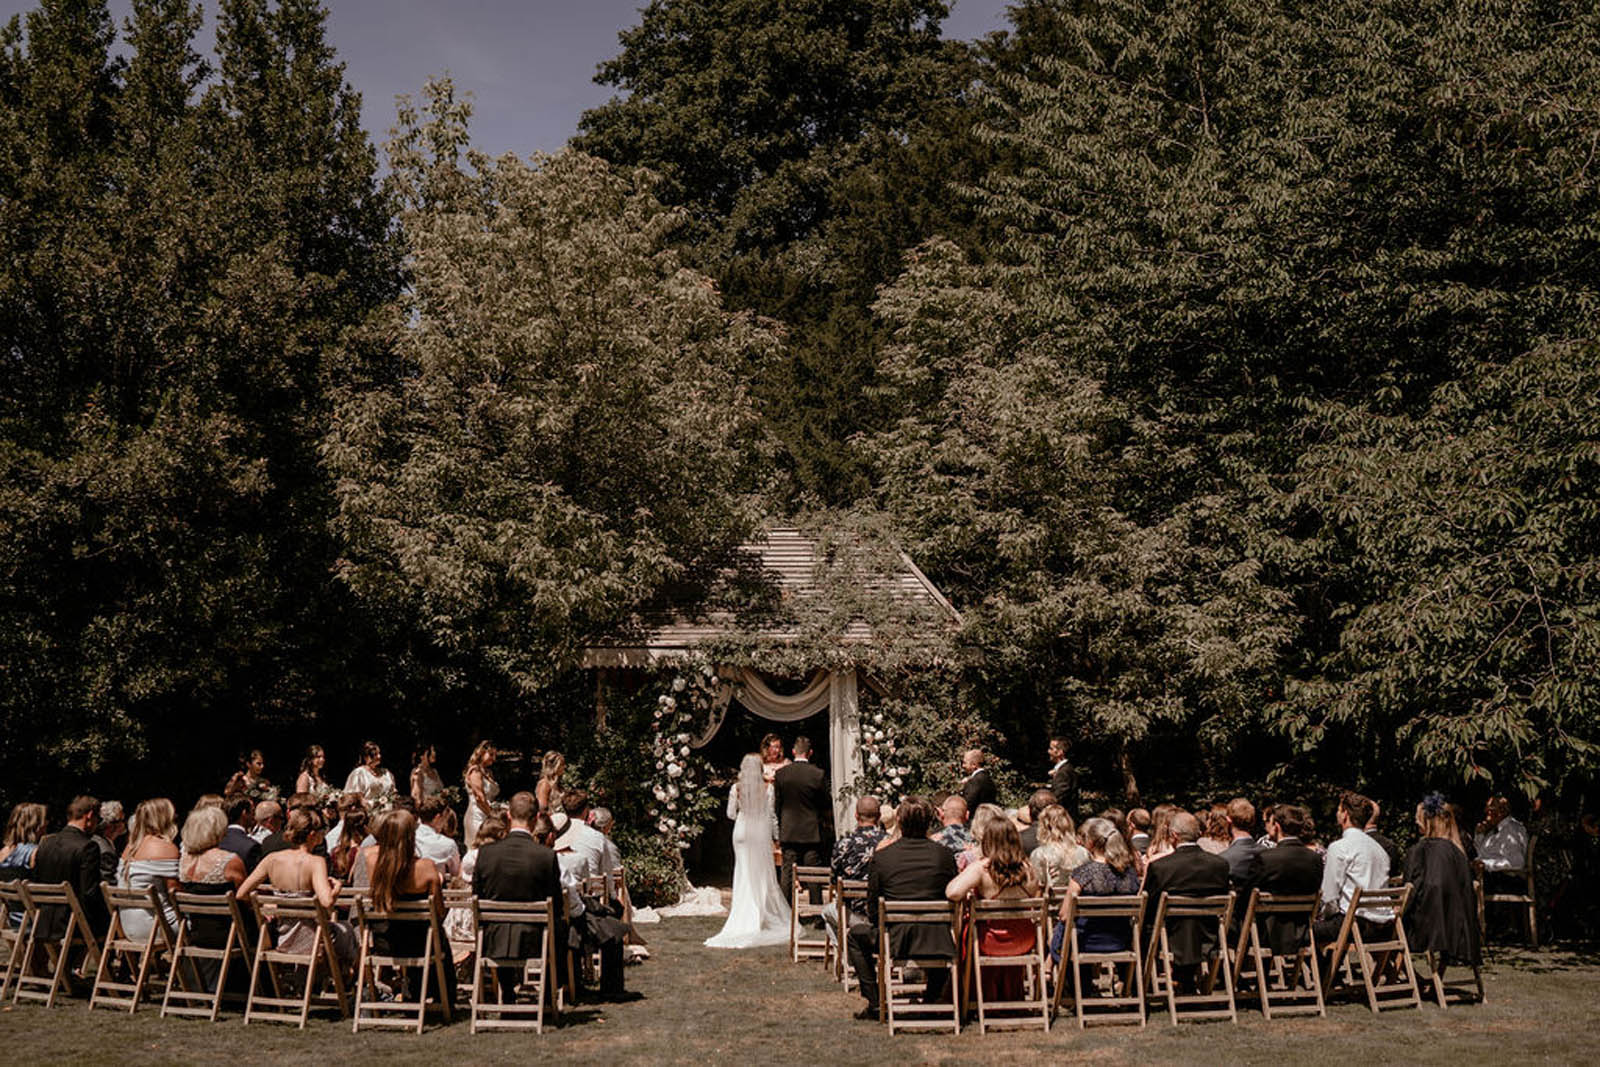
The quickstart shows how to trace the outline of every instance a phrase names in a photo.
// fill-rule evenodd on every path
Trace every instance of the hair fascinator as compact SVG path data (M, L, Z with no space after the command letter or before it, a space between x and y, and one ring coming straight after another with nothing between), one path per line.
M1422 810L1428 816L1433 817L1441 815L1445 811L1446 801L1442 793L1435 791L1426 795L1422 801Z

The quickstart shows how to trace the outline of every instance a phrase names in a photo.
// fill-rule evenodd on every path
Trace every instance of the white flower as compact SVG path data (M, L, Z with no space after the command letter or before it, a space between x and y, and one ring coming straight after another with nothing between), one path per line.
M686 682L682 675L674 678L672 685L672 692L677 693L682 692L686 687Z
M673 703L672 696L665 694L663 694L658 697L658 704L664 707L669 706Z
M872 721L876 724L881 724L883 720L883 717L881 713L875 713L872 718Z
M900 787L903 783L902 778L898 775L891 778L891 784L895 787Z
M662 770L665 766L664 761L661 760L657 760L655 766L657 770Z
M668 785L664 791L668 799L677 799L680 794L678 787L674 785Z
M676 805L674 801L670 800L666 802L666 810L671 811L676 811Z
M680 752L681 756L687 758L690 754L690 747L686 744L681 747Z
M670 794L667 790L657 785L653 791L654 798L659 802L667 800Z
M871 766L876 767L880 765L881 761L879 757L876 753L871 753L868 758L868 764Z
M873 737L874 742L880 742L884 741L885 737L884 731L880 730L874 730Z
M673 818L669 817L664 820L665 827L672 828L678 826L677 821Z
M681 732L676 735L676 741L680 744L687 744L691 739L689 734L685 732Z
M669 820L660 820L657 824L657 828L659 832L664 833L668 832L670 828L669 825Z
M670 778L677 778L683 775L683 767L676 763L672 763L667 765L666 772Z
M662 698L662 706L668 710L675 709L677 705L676 700L670 696L664 696Z

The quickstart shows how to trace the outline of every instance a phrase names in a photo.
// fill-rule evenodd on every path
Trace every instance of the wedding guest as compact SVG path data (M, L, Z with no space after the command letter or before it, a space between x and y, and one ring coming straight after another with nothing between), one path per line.
M169 894L180 887L180 850L174 842L177 832L175 807L166 797L143 801L137 808L130 828L128 845L121 856L116 884L121 888L139 890L155 887L169 928L175 932L178 919L171 906ZM148 937L154 922L149 912L141 909L121 909L124 936L142 942Z
M605 862L609 869L616 870L622 868L622 860L619 849L612 837L615 820L612 812L606 807L593 807L589 817L589 824L604 837Z
M852 926L847 935L848 955L866 1004L855 1018L877 1020L879 1008L879 988L876 969L878 909L882 901L942 899L946 888L957 873L955 857L940 843L929 838L933 814L932 805L914 795L902 802L896 812L901 838L876 852L868 866L867 921ZM956 958L956 946L947 927L919 924L890 927L891 952L898 958ZM937 968L928 971L925 1001L936 1002L947 994L947 971Z
M349 884L353 884L353 874L356 861L368 833L370 821L370 812L363 797L359 793L344 796L340 803L341 820L326 837L330 871Z
M459 871L461 864L460 848L448 832L453 814L440 794L426 797L418 807L414 837L418 856L433 861L442 879L449 879Z
M1040 811L1038 819L1039 845L1027 856L1036 880L1041 886L1063 886L1067 884L1076 868L1089 860L1090 854L1078 842L1070 813L1060 805L1051 805Z
M1415 817L1421 838L1411 847L1404 859L1404 879L1414 888L1406 919L1406 932L1412 953L1437 952L1444 958L1434 980L1442 981L1443 961L1478 966L1481 960L1476 894L1473 883L1473 873L1459 839L1458 829L1442 795L1436 792L1428 795L1418 806Z
M1021 845L1020 836L1008 819L989 822L980 841L982 856L946 884L945 897L953 902L965 900L969 894L983 900L1031 899L1039 895L1040 887ZM979 922L977 932L979 953L984 956L1019 956L1033 950L1036 943L1036 925L1032 919L1005 919ZM983 994L986 1000L1014 1002L1022 999L1024 974L1020 968L1008 967L982 972Z
M868 864L880 843L884 840L886 833L880 822L881 803L875 796L860 796L855 805L856 826L852 832L836 840L831 854L831 869L836 879L860 881L866 877Z
M1068 761L1069 742L1065 737L1057 736L1051 738L1048 743L1047 756L1051 763L1048 785L1048 790L1062 806L1068 809L1069 813L1078 806L1078 783L1076 773Z
M35 855L47 825L47 810L44 804L24 802L14 806L7 823L3 845L0 845L0 882L29 878Z
M1336 939L1357 887L1367 890L1383 889L1389 877L1388 854L1362 830L1371 819L1372 801L1359 794L1348 792L1341 795L1336 818L1342 834L1327 847L1321 893L1324 919L1313 926L1319 944L1332 944ZM1387 908L1362 908L1356 912L1358 921L1369 924L1374 935L1394 918Z
M970 827L971 843L956 858L958 871L964 871L968 865L981 857L981 842L983 834L991 821L999 820L1011 822L1004 810L995 804L982 804L973 814Z
M1520 821L1512 816L1510 803L1504 796L1496 796L1487 801L1484 820L1478 824L1474 836L1478 862L1483 871L1486 892L1526 892L1526 879L1519 875L1507 876L1502 873L1508 870L1521 871L1525 868L1528 839L1527 831Z
M236 794L228 801L226 812L229 822L221 843L222 847L239 855L248 869L253 871L261 855L261 846L249 833L253 827L255 803L247 794Z
M381 806L397 792L392 772L382 766L382 750L373 740L362 744L360 764L349 773L344 786L344 793L360 793L367 802L369 809Z
M1070 896L1125 896L1138 894L1140 882L1132 854L1121 835L1108 820L1093 818L1083 824L1080 834L1089 859L1074 869L1067 884ZM1133 931L1129 921L1095 917L1076 919L1080 948L1085 952L1122 952L1131 948ZM1059 961L1065 940L1065 927L1059 924L1053 933L1050 948L1052 958ZM1059 914L1063 924L1067 915L1067 902L1063 901ZM1092 973L1082 973L1078 979L1086 983L1092 981Z
M1143 808L1133 808L1128 814L1130 833L1126 840L1128 846L1137 856L1143 856L1148 852L1151 836L1151 812Z
M480 825L477 836L473 840L471 848L463 855L457 878L458 883L462 883L469 887L475 872L477 862L483 846L504 838L509 829L505 820L499 814L488 818Z
M328 784L322 775L326 760L324 749L319 745L310 745L301 763L295 786L295 794L319 794L328 790Z
M221 896L243 884L247 876L244 864L237 854L219 847L227 827L227 819L219 806L207 805L194 808L185 819L181 833L180 888L185 893ZM188 936L191 943L201 948L220 949L225 946L232 924L227 918L196 917L190 922ZM208 991L214 990L220 970L219 961L203 959L196 962L203 987ZM254 945L254 930L249 929L239 932L248 944ZM244 908L244 922L253 928L253 919ZM242 984L245 979L243 972L236 968L235 975Z
M1039 821L1041 813L1047 808L1059 804L1056 795L1048 789L1038 789L1031 794L1027 806L1028 815L1026 828L1020 831L1021 848L1029 855L1039 846Z
M415 751L409 786L409 792L420 816L426 798L441 796L444 788L442 779L437 770L437 752L432 744L423 744Z
M1245 893L1257 884L1260 877L1260 849L1254 838L1255 808L1246 798L1235 797L1226 804L1225 815L1231 838L1229 846L1221 854L1229 866L1230 882L1235 889Z
M1363 828L1368 836L1384 850L1390 861L1389 868L1392 875L1400 874L1403 864L1403 855L1394 841L1377 830L1378 822L1381 812L1380 806L1374 800L1372 814L1367 825Z
M373 910L380 913L390 911L399 902L430 901L437 920L443 924L444 914L441 892L445 883L439 866L425 855L419 856L418 820L405 810L394 810L381 817L375 828L376 845L371 870L370 890ZM371 952L378 955L418 958L424 955L430 926L426 920L380 920L370 922ZM445 972L446 988L441 995L453 1003L456 991L455 967L447 965ZM407 967L407 983L413 991L421 989L421 969ZM442 800L436 796L427 799L442 806Z
M612 860L611 844L603 833L587 822L592 813L587 793L582 790L571 790L563 796L564 809L571 823L566 838L566 844L574 858L572 866L573 873L580 880L604 875L607 881L608 892L616 867Z
M325 908L333 910L341 883L329 875L326 861L313 852L323 833L320 814L311 808L293 811L286 821L284 833L293 848L269 854L248 876L237 892L241 900L249 899L262 885L269 886L277 897L314 899ZM279 952L309 953L316 941L316 926L313 922L296 920L278 927L275 932ZM335 953L341 966L347 973L353 970L359 946L349 922L335 920L328 923Z
M260 842L262 848L261 857L291 847L283 833L285 810L292 811L301 808L307 808L318 812L322 825L329 826L332 822L323 812L317 798L311 793L296 793L287 798L280 807L272 802L278 809L276 816L272 820L273 828ZM257 804L258 825L262 817L263 804ZM319 846L319 855L328 858L325 846ZM272 815L270 809L267 814Z
M213 808L226 814L227 800L222 794L208 793L202 795L197 799L193 810L198 810L204 808Z
M974 812L983 804L994 804L997 800L997 790L991 777L985 766L985 754L982 749L973 748L966 751L962 757L961 766L964 776L960 782L959 791L966 803L968 810Z
M1259 879L1256 885L1263 893L1286 897L1319 894L1323 873L1322 857L1305 843L1312 827L1310 812L1301 805L1278 804L1273 807L1265 828L1274 847L1260 851ZM1299 917L1275 915L1263 917L1260 928L1267 945L1276 956L1288 957L1306 942L1309 925Z
M1148 864L1143 887L1152 902L1158 902L1163 891L1176 896L1208 896L1226 894L1229 890L1229 870L1226 860L1199 847L1200 821L1190 813L1175 810L1167 823L1167 839L1172 851ZM1166 924L1178 984L1186 990L1194 989L1198 970L1220 946L1216 944L1216 926L1197 919L1176 919ZM1153 936L1156 905L1152 903L1147 912L1147 936Z
M533 794L521 791L511 797L507 812L508 831L504 839L483 843L478 849L471 885L475 895L485 901L555 901L563 895L556 855L545 841L536 839L532 831L539 804ZM524 959L538 952L542 928L523 923L494 923L484 929L484 953L493 959ZM499 968L498 984L501 1000L513 1000L521 978L522 967L508 966ZM558 930L556 945L567 945L565 931ZM548 834L550 827L546 820L540 830Z
M1262 850L1267 850L1275 846L1269 827L1275 810L1276 805L1270 803L1262 806L1259 813L1261 831L1256 840L1258 847Z
M1169 854L1173 851L1169 829L1171 818L1180 810L1176 805L1169 803L1157 804L1151 813L1150 843L1144 858L1147 870L1150 862Z
M542 813L563 810L562 800L563 786L561 780L566 768L565 757L558 751L552 750L545 753L541 762L541 773L534 792Z
M92 837L99 851L102 882L116 885L118 880L118 869L123 840L127 831L127 822L122 802L115 800L105 800L100 805L98 827Z
M1227 850L1233 840L1228 821L1226 805L1214 802L1203 814L1197 813L1202 822L1203 833L1197 843L1202 850L1215 855L1220 855Z
M259 843L263 843L283 827L283 807L277 800L263 800L255 805L253 814L254 825L250 832L250 836Z
M69 883L77 895L92 932L97 939L102 936L109 918L101 891L101 851L92 838L98 824L99 800L91 796L79 795L68 805L64 829L44 838L35 852L33 880L43 883ZM54 939L64 935L69 916L66 907L41 908L38 921L41 938Z
M967 828L968 811L965 800L960 794L950 794L937 806L942 827L935 837L955 854L959 855L975 845L972 833Z
M260 792L267 784L264 778L264 756L261 750L255 749L240 757L240 768L229 780L223 792L225 798L231 798L241 795Z

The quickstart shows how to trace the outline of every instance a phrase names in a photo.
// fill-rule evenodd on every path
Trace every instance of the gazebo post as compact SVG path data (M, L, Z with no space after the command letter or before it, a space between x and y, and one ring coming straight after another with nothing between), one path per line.
M855 669L830 671L829 725L831 786L834 803L836 832L843 835L854 825L852 813L853 803L844 793L861 774L860 728L858 675Z

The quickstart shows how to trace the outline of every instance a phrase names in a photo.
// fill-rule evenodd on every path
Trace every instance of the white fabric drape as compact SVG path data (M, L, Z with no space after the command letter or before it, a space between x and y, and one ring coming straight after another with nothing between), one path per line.
M817 672L802 692L786 696L774 692L755 671L742 667L735 688L735 696L746 709L765 719L780 722L791 722L807 718L829 708L832 676L826 671Z

